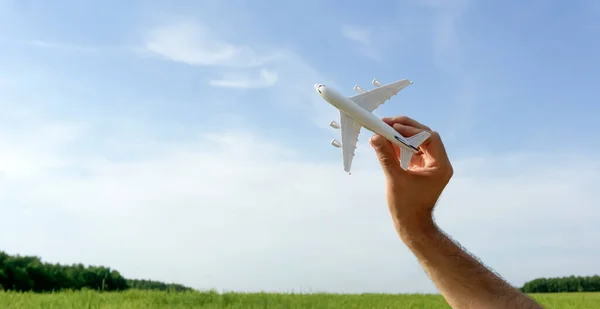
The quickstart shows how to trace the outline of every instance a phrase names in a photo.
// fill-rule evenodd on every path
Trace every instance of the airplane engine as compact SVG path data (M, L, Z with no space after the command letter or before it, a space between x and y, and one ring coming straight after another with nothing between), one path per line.
M333 128L335 129L339 129L340 127L340 125L335 121L331 121L329 125Z
M341 143L335 139L332 139L331 141L331 145L332 145L337 148L340 148L341 147Z
M377 87L381 87L382 85L376 78L374 80L373 78L372 84Z
M360 93L364 93L364 91L360 86L356 85L355 85L353 89L356 92L360 94Z

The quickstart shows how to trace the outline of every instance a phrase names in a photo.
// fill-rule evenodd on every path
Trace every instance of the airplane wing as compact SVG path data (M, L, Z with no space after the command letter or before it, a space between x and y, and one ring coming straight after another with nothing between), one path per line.
M412 84L412 81L405 79L401 80L384 85L379 84L375 79L373 82L374 85L379 85L379 87L350 97L348 98L353 101L358 105L370 112L374 110L401 90L410 84Z
M344 112L340 111L340 126L342 142L342 151L344 170L349 173L354 156L360 130L363 127L351 117Z

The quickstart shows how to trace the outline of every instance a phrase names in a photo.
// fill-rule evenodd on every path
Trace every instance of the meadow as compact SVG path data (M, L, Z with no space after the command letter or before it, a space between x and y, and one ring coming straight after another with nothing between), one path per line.
M313 294L234 293L198 292L174 292L131 290L120 292L98 292L90 290L51 293L11 292L12 291L0 292L0 308L7 309L42 309L46 308L67 309L73 308L98 309L147 309L230 308L248 309L259 308L267 309L302 308L328 308L332 309L341 308L347 309L358 308L399 308L438 309L450 307L440 295L404 294L395 295L389 294L366 294L356 295L334 294ZM600 293L557 293L553 294L531 294L546 308L574 309L579 308L584 309L600 308Z

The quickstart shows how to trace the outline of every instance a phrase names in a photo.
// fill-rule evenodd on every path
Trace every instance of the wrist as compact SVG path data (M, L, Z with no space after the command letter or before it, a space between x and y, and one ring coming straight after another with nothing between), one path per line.
M405 242L408 241L412 242L416 240L421 240L425 238L430 238L439 233L439 230L433 219L432 213L428 211L420 214L416 214L409 216L397 216L393 219L395 227L399 235Z

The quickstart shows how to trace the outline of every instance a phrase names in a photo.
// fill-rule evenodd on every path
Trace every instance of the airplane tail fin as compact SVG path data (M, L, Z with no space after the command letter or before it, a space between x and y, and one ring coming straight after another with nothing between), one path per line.
M408 143L416 148L418 148L430 135L430 133L426 131L421 132L408 138L407 139ZM407 170L414 153L402 147L400 147L400 155L401 167L405 170Z
M426 131L423 131L419 133L406 139L409 143L410 144L416 148L418 148L430 135L430 133Z

